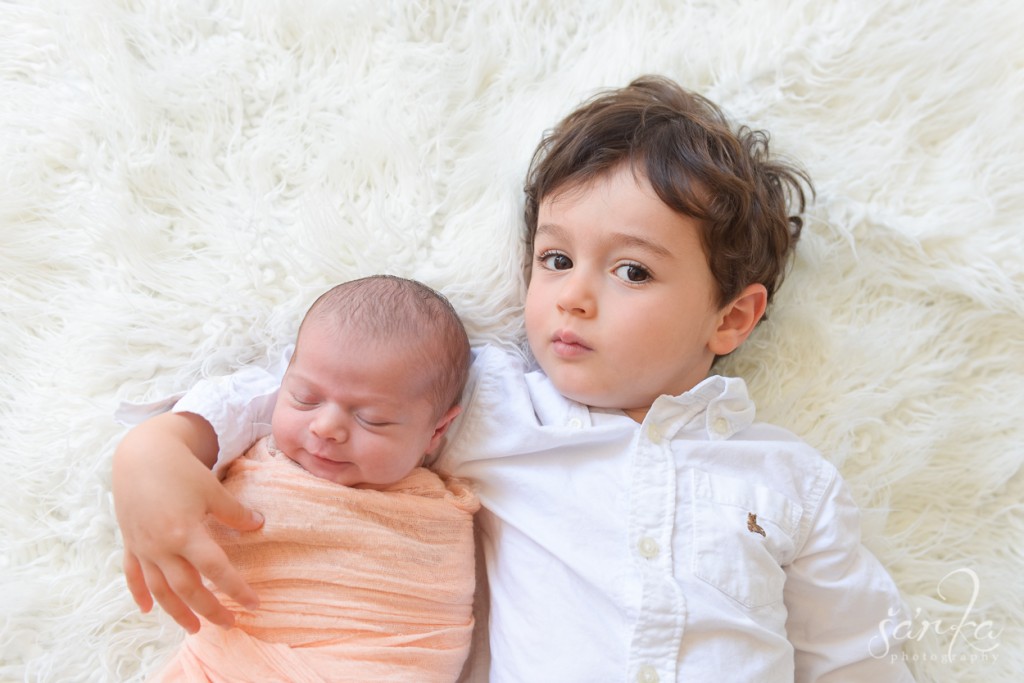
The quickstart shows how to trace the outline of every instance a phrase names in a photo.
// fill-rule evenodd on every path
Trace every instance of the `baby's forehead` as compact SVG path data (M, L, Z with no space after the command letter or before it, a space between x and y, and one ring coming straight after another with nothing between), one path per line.
M368 325L361 325L349 320L341 320L328 316L308 317L301 327L297 336L293 358L307 356L315 354L322 362L336 364L350 364L356 359L371 360L371 355L375 358L385 357L398 364L415 355L415 340L402 338L390 330L380 330Z
M401 369L399 380L392 383L394 391L411 386L420 387L436 375L436 371L444 361L444 357L434 352L439 341L430 339L425 335L403 335L358 328L349 324L339 325L326 320L307 320L299 331L289 368L298 364L306 374L328 371L345 371L351 375L370 379L374 375L360 372L371 366L393 366Z

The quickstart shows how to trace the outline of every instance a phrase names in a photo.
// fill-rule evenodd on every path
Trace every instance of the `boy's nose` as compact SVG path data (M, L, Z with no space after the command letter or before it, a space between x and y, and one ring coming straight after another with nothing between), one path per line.
M332 406L323 406L310 424L310 431L320 439L341 442L348 441L348 430L347 421L341 411Z
M592 316L596 309L596 300L593 285L584 273L574 272L564 279L558 294L557 303L558 308L564 312L585 317Z

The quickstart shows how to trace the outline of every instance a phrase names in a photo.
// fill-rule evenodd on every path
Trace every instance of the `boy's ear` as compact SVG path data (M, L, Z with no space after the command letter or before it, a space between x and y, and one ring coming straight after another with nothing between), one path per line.
M721 310L719 325L709 343L709 348L717 357L729 354L741 345L764 315L767 304L767 290L762 284L753 284L746 287L739 296Z
M461 412L461 406L457 405L449 409L437 422L426 452L431 453L436 450L445 434L454 420Z

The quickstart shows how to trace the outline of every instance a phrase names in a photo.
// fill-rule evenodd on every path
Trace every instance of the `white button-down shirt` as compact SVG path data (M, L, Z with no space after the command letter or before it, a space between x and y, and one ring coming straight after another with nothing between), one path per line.
M912 681L886 628L902 607L890 575L860 543L858 512L838 472L812 448L781 428L754 423L754 408L742 380L712 376L684 395L659 397L641 425L620 412L591 409L562 397L540 371L529 372L518 357L492 347L478 352L464 402L466 409L451 429L436 468L475 481L484 508L479 517L490 595L490 682L635 681L871 681ZM219 434L221 468L268 428L283 365L268 372L250 367L229 378L198 383L174 408L203 415ZM472 680L486 680L486 652L476 652Z

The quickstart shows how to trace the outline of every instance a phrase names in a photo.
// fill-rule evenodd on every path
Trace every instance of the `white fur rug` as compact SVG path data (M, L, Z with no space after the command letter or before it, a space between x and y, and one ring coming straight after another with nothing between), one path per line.
M800 432L842 468L865 511L865 541L891 569L915 614L904 626L912 667L921 681L1017 681L1024 666L1024 297L1024 7L1004 0L893 1L764 0L649 2L636 0L426 1L41 0L0 3L0 350L0 472L0 679L7 681L139 681L175 644L180 634L164 615L139 615L124 587L109 485L110 457L125 429L111 419L118 400L159 396L210 375L274 357L314 295L339 280L385 271L418 278L447 292L466 319L474 340L516 341L520 333L520 189L529 158L543 131L598 88L623 85L641 72L661 72L718 100L736 119L772 130L777 149L804 162L820 189L793 273L782 290L773 316L725 369L746 376L766 418Z

